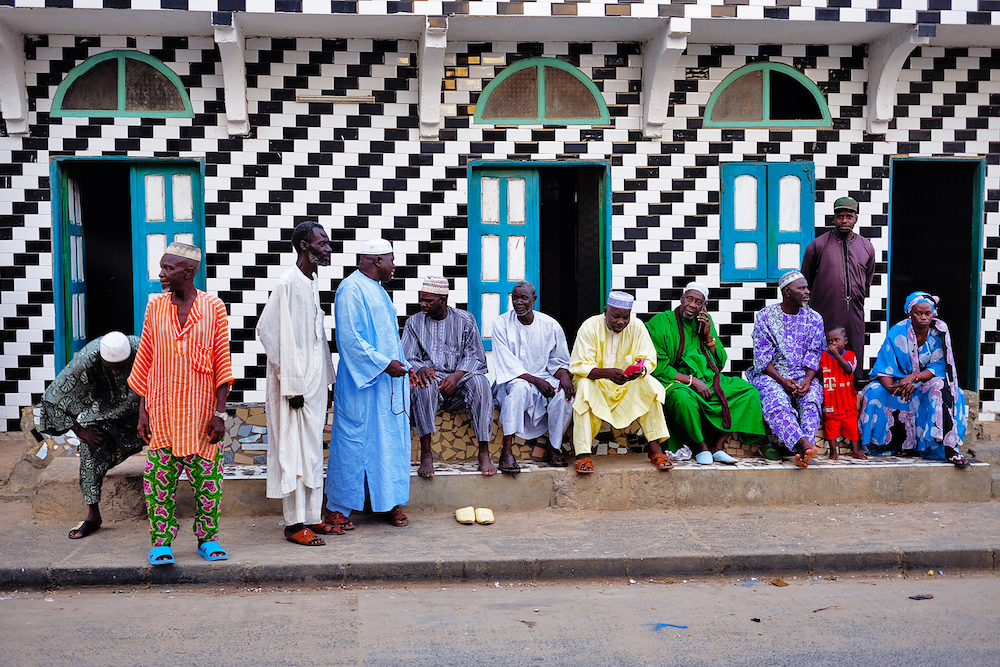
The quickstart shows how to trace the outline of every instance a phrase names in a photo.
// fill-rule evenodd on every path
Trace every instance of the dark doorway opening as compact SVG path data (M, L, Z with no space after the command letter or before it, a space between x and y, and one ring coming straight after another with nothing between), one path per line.
M564 328L571 348L582 321L602 311L602 276L605 269L602 259L602 196L605 171L601 166L554 166L538 168L540 200L539 214L540 246L540 309L555 318Z
M891 179L892 184L888 318L890 325L903 319L903 304L907 295L919 289L940 296L939 316L950 328L960 387L975 390L978 385L979 362L978 357L982 208L982 163L974 160L893 160Z
M84 269L86 285L86 324L87 338L92 339L113 330L121 331L127 335L134 334L133 299L133 270L130 177L130 166L123 162L84 161L65 165L68 177L75 180L79 189L84 235Z

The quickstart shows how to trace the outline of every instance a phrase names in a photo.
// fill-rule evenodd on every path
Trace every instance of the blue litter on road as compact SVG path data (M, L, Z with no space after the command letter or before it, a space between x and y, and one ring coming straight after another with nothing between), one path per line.
M673 628L682 629L686 629L689 627L685 625L677 625L665 623L655 623L650 625L654 631L658 631L668 627Z

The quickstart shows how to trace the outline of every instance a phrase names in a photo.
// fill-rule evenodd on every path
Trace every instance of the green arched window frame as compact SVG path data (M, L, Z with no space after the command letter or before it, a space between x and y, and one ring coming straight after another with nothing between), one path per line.
M559 59L538 57L519 61L507 67L486 86L478 100L473 121L478 124L507 125L537 124L558 125L570 125L589 124L598 125L610 123L610 115L602 94L594 82L576 67ZM528 68L537 68L537 89L538 111L536 118L482 119L482 112L489 97L509 76ZM599 116L583 118L546 118L545 113L545 67L550 67L562 70L570 74L587 87L594 98L599 110Z
M832 119L826 99L813 81L792 67L779 63L754 63L733 71L717 86L711 95L705 111L703 127L832 127ZM763 100L762 121L722 121L712 120L716 103L726 88L742 77L756 71L762 71ZM811 94L821 113L822 119L802 119L798 120L780 119L771 119L771 109L773 104L770 94L770 76L772 72L779 72L792 78Z
M70 71L58 87L52 103L51 116L56 117L138 117L153 118L176 117L194 117L190 99L184 86L177 74L155 57L138 51L122 50L114 50L96 55L88 59ZM127 83L125 73L127 59L139 61L149 65L162 74L175 86L185 109L169 110L125 110ZM117 109L87 110L62 109L63 100L66 93L76 80L85 75L96 65L112 59L117 60Z

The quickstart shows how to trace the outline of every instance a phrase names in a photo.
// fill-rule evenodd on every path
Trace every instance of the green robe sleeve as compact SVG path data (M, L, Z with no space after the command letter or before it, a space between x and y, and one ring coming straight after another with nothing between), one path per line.
M652 374L655 379L665 386L674 381L678 373L678 369L672 365L677 353L679 341L675 318L673 311L664 311L654 316L646 325L651 339L655 348L657 357L657 364Z

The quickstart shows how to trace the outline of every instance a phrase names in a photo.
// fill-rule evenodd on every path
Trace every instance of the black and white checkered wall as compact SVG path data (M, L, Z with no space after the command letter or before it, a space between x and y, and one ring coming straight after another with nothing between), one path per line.
M816 163L816 220L823 226L834 198L848 193L862 202L860 231L871 239L880 255L879 276L868 303L868 352L875 352L885 332L889 155L978 156L987 158L981 388L985 411L999 411L997 350L1000 225L1000 50L924 47L915 51L900 79L897 120L885 137L865 134L866 55L863 46L691 45L681 60L663 140L653 141L641 137L640 45L633 43L463 43L449 45L443 94L444 125L438 141L420 141L417 131L416 42L400 41L253 38L246 46L252 137L226 136L221 69L211 37L86 38L50 35L30 40L26 67L32 110L30 137L0 137L0 316L3 320L4 403L0 407L9 429L16 428L20 407L36 402L54 373L50 158L61 154L205 159L208 290L221 296L230 309L237 400L263 400L264 357L252 330L273 281L293 260L286 241L295 222L314 217L326 225L335 244L334 265L321 271L321 290L328 308L338 281L351 271L357 242L378 235L393 240L399 266L391 292L401 318L414 311L421 277L442 272L454 282L453 304L467 301L467 160L472 159L600 159L611 163L613 287L635 292L640 316L671 307L685 282L696 275L711 286L713 308L735 371L747 367L753 313L776 297L776 288L762 283L720 286L718 245L720 164L726 161L809 159ZM72 68L95 53L114 48L136 48L160 58L179 75L192 96L194 119L54 119L47 114L57 85ZM504 67L517 59L542 55L568 60L596 81L612 113L607 127L496 127L474 124L471 113L481 90ZM704 129L700 122L711 91L731 70L758 59L787 63L815 81L827 96L835 126L824 130ZM376 98L361 104L297 103L296 92L334 91Z

